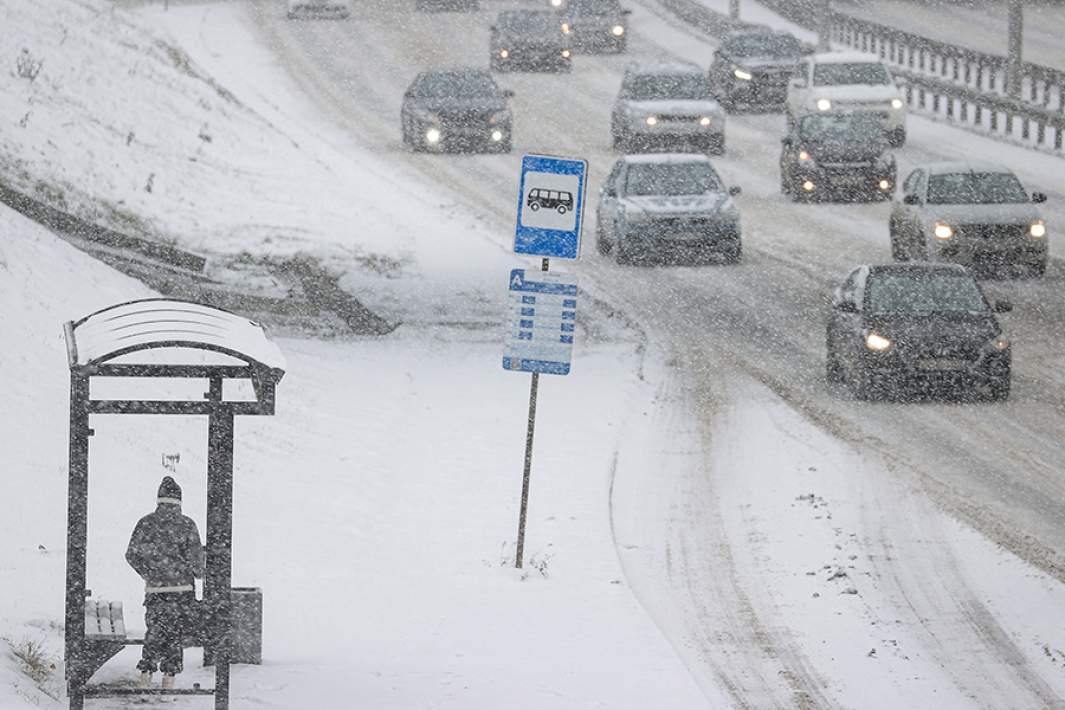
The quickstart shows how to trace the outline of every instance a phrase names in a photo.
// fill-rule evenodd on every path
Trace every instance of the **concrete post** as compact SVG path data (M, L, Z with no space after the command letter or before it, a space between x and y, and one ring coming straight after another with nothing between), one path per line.
M1010 0L1009 9L1008 43L1006 79L1006 92L1012 98L1019 99L1022 91L1023 33L1023 0Z
M729 7L729 15L730 19L735 20L739 20L740 14L740 0L730 0Z
M813 4L818 20L818 51L829 51L831 43L831 0L814 0Z

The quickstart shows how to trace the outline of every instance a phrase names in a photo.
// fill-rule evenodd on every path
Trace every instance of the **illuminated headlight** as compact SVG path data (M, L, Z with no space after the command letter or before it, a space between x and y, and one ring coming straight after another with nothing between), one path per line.
M430 128L426 133L425 137L427 142L431 144L437 144L441 139L442 135L440 130L436 128Z
M933 233L936 238L944 241L952 238L955 232L952 226L945 222L941 221L936 221L933 228Z
M831 100L824 98L817 100L816 105L817 109L821 111L827 111L831 109L832 105Z
M704 116L699 119L699 124L704 127L707 127L711 125L712 121L710 117Z
M879 181L878 186L880 190L884 191L888 191L891 187L891 182L885 179Z
M492 141L497 142L502 141L503 137L503 132L497 129L492 131L491 136Z
M899 98L893 98L890 103L892 109L897 110L901 109L905 103Z
M753 75L749 72L742 69L738 67L734 67L733 72L734 76L738 79L745 81L749 81L753 79Z
M563 49L561 53L561 57L568 59L571 55L571 51L568 49Z
M811 192L814 190L815 186L813 182L809 180L805 180L802 185L803 190L807 192Z
M805 150L800 150L798 154L798 159L801 161L808 161L812 160L811 155Z
M509 51L506 49L502 49L499 53L500 57L505 59L509 57Z
M562 34L570 34L571 30L569 24L564 22L561 26ZM552 3L556 6L560 5L562 0L553 0Z
M560 7L562 3L562 0L550 0L550 4L554 7Z
M875 332L870 332L865 339L865 346L871 351L881 353L885 352L891 349L892 345L892 341L886 337L882 336Z
M617 37L621 37L625 32L625 28L621 25L615 25L611 30L612 34Z
M656 116L651 115L646 118L645 121L648 126L653 126L657 125L658 121Z
M1029 227L1029 235L1034 238L1041 238L1045 237L1047 232L1044 219L1037 219L1032 222Z
M995 350L1002 351L1007 350L1010 346L1010 341L1004 337L1000 336L991 341L991 345Z

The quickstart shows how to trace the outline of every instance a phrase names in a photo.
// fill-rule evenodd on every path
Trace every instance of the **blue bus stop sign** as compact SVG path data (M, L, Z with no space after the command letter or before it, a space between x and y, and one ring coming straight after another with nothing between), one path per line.
M577 259L579 255L587 169L587 161L536 155L524 155L522 165L514 249L516 253L555 258Z

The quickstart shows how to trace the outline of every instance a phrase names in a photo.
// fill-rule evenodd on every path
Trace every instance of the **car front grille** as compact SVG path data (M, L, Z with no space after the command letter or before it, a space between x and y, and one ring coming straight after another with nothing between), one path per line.
M714 219L702 217L662 217L653 220L647 224L643 231L660 238L677 238L703 236L707 236L716 231L717 223Z
M476 109L463 109L465 110L442 111L438 113L439 117L445 124L462 125L479 125L486 124L495 112Z
M698 122L702 117L701 115L687 114L676 114L672 115L661 115L660 120L664 122L677 123L689 123Z
M960 236L973 239L986 240L1006 240L1023 239L1026 234L1027 226L1022 224L996 224L992 225L982 224L968 224L959 226L958 231Z

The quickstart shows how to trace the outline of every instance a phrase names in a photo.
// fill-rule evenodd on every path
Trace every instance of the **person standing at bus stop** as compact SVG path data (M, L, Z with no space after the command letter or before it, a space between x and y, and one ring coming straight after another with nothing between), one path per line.
M140 684L144 687L150 686L152 674L158 669L163 673L162 688L173 689L175 675L183 670L183 640L198 630L199 622L194 579L203 578L205 559L196 522L181 513L181 488L171 476L165 476L159 486L156 510L140 519L132 534L126 554L127 561L145 581L146 633L141 660L136 666L141 672Z

